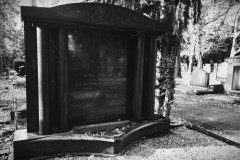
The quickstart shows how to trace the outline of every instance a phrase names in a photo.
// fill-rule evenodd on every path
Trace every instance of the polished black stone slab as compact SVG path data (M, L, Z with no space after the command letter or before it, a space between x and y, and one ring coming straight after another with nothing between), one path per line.
M119 32L96 30L69 30L68 33L68 94L69 98L68 103L68 116L70 123L74 124L76 123L81 124L85 123L107 121L120 119L126 117L127 113L127 82L128 78L127 73L128 57L130 45L129 40L129 35Z

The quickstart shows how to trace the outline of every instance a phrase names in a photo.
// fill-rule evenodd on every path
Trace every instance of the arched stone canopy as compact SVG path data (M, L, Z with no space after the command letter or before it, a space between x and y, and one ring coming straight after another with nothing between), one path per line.
M48 8L40 7L42 8L32 7L21 7L22 20L38 24L42 23L53 24L59 24L72 25L76 26L77 25L89 27L93 27L95 26L114 29L134 29L147 32L147 31L159 34L172 31L171 27L160 23L132 10L118 6L113 5L109 4L93 3L76 3L74 4L69 4Z

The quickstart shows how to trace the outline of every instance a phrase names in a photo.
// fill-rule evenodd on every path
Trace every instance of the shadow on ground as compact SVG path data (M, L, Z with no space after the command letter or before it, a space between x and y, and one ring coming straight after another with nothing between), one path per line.
M236 142L240 144L240 104L235 102L234 98L225 94L215 94L195 95L196 91L202 90L206 89L204 88L196 87L188 85L186 73L182 79L177 79L176 87L175 100L175 104L172 109L172 119L177 120L186 121L203 128L223 137L231 140Z

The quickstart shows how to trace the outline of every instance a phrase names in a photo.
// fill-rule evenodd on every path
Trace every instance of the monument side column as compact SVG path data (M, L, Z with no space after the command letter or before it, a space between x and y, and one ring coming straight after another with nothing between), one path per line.
M147 68L148 70L148 74L146 78L147 78L147 106L144 107L147 107L147 119L149 120L153 120L154 118L154 113L155 95L155 89L156 71L156 59L157 55L156 46L156 36L151 36L150 39L150 50L148 56L148 64Z
M136 60L134 68L134 75L133 92L133 119L137 121L141 121L143 119L142 114L142 100L143 82L143 75L144 57L144 50L145 36L142 34L138 36L138 40L137 53L135 58Z
M68 89L67 78L68 80L67 71L67 56L68 51L67 48L67 34L66 30L62 29L60 29L59 32L59 46L58 65L58 95L59 101L58 99L59 111L59 126L60 132L62 132L67 131L68 127L68 120L67 105L68 107L67 98Z
M47 29L41 27L37 27L37 49L38 69L38 104L39 110L38 108L39 114L39 133L42 134L49 134L50 129L49 128L49 106L48 81L48 36Z
M27 107L27 118L29 119L27 122L27 132L38 132L39 128L39 124L38 103L38 77L37 56L37 38L36 27L32 24L26 21L24 23L24 41L25 45L26 73L26 87Z

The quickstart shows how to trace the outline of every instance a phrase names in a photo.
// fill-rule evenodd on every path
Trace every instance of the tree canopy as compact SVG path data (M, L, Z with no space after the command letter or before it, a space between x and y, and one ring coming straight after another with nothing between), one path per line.
M3 62L8 67L10 67L11 63L10 62L15 58L18 56L22 56L23 54L23 34L22 23L19 23L20 17L20 11L19 2L16 0L2 0L0 3L0 21L1 19L0 28L0 55L2 59L0 60L4 59L4 62L2 60L0 63L2 66Z
M232 44L234 37L233 32L237 32L236 30L239 23L239 16L240 4L238 0L221 0L217 1L213 0L202 0L203 4L202 13L200 19L200 21L196 24L200 27L192 27L192 31L190 26L184 34L184 38L185 40L182 46L184 47L184 51L182 55L197 55L197 49L191 51L191 47L195 45L190 37L193 35L196 37L199 37L199 44L198 49L202 56L203 63L218 62L223 62L225 58L230 56L231 49L233 45Z

